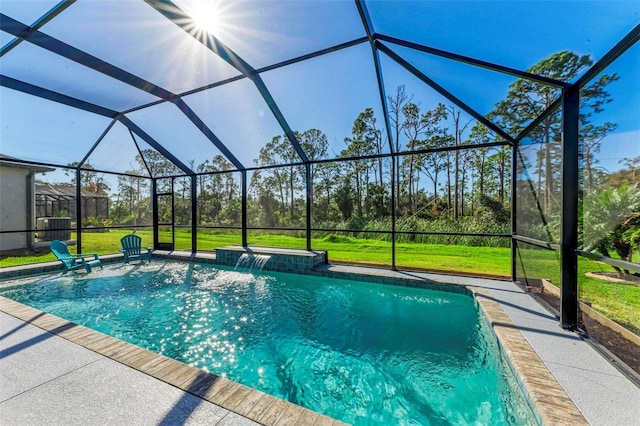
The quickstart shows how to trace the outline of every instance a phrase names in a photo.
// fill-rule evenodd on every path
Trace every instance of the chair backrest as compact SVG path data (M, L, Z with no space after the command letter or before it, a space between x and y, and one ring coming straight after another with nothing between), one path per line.
M55 240L50 243L50 249L59 260L63 260L68 259L72 257L68 250L67 245L63 242L59 240Z
M123 249L132 254L140 254L141 249L142 237L132 234L124 236L120 239Z
M67 245L63 242L59 240L55 240L50 243L50 248L51 252L53 252L57 259L63 263L68 270L73 269L77 267L75 258L69 253Z

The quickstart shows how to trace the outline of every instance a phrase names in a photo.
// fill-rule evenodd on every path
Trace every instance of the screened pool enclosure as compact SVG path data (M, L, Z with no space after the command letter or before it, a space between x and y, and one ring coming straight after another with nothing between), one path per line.
M640 330L637 284L614 286L612 302L600 299L596 275L637 281L640 236L640 2L516 2L254 1L231 2L163 1L2 1L1 30L1 231L3 259L42 251L52 233L47 224L59 223L78 252L117 253L121 236L134 231L157 250L210 251L223 245L264 246L327 251L331 260L398 269L420 269L511 278L532 289L559 286L561 326L574 329L579 323L580 299L637 334ZM72 212L38 197L38 188L65 188Z

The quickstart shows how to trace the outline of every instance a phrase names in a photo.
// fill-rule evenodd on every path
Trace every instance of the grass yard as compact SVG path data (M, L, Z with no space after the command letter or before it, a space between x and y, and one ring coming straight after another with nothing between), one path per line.
M593 260L580 257L578 264L579 281L578 286L580 299L584 302L590 304L592 308L622 325L640 336L640 286L631 284L623 284L586 276L586 272L612 272L613 268L608 265Z
M474 274L483 274L507 277L510 275L510 248L476 247L437 244L397 243L396 248L396 264L398 268L417 268ZM587 259L579 258L579 291L581 300L588 302L595 309L634 332L640 335L640 286L613 283L586 276L587 272L614 271L609 266ZM363 239L333 234L322 238L312 238L312 249L328 251L330 261L358 262L385 267L391 265L391 242L372 239ZM526 273L527 277L547 279L559 286L559 262L558 253L552 251L526 248L519 248L517 260L519 277ZM131 232L127 230L112 230L106 233L83 233L83 252L103 254L118 253L120 246L119 238ZM248 231L249 245L256 246L305 249L306 240L289 231L284 231L280 234ZM241 244L240 231L202 232L197 235L198 250L210 251L218 247ZM6 257L0 258L0 267L55 261L55 256L49 252L37 255ZM191 233L178 231L175 235L175 246L177 250L191 250ZM143 238L143 245L152 246L153 232L144 230L136 233ZM75 253L75 246L70 246L70 252Z

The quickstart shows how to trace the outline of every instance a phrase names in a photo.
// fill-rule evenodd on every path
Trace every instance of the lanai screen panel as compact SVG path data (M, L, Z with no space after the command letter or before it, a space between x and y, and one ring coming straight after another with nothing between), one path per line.
M100 73L80 64L25 41L2 57L2 74L27 83L110 109L120 111L157 100L158 98L139 89Z
M44 32L167 90L178 93L193 89L240 74L198 41L144 2L132 1L107 1L93 2L76 2L63 13L43 28Z
M109 179L111 196L110 199L110 225L117 226L146 226L151 227L153 223L152 196L152 183L150 179L124 175L112 176L105 175L105 179Z
M368 153L389 153L389 147L385 130L380 97L371 50L366 43L260 74L292 129L300 134L310 130L318 130L327 138L327 147L308 154L311 159L333 158L354 155L343 151L348 150L348 144L344 139L358 137L354 132L354 123L362 113L371 116L371 131L380 131L381 143Z
M203 2L184 0L174 2L185 11L195 17L199 17L198 22L229 47L255 69L261 68L349 41L364 36L365 32L354 2L344 1L272 1L267 3L243 2Z
M12 40L15 38L10 34L7 33L3 31L0 31L0 46L4 46Z
M2 153L23 160L63 165L81 161L111 122L111 119L90 113L6 88L1 86L2 109L0 107L0 116L2 124L0 134Z
M241 177L239 172L223 172L198 175L196 179L197 191L197 224L200 232L207 233L206 227L229 227L242 228L241 208L242 200ZM207 171L220 171L230 167L223 159L220 158L208 165Z
M594 78L580 93L582 118L580 123L581 173L581 186L583 197L582 241L584 250L601 255L638 262L636 251L640 242L638 227L640 223L640 131L637 126L640 115L640 44L636 44ZM601 112L597 112L592 106L603 99L608 99ZM596 87L602 87L608 95L594 96ZM611 273L613 268L607 267Z
M452 60L409 48L388 43L389 48L425 76L468 107L499 127L513 138L536 117L537 113L541 112L554 100L560 97L560 88L524 78ZM532 89L539 91L547 90L550 100L537 96L526 98L528 115L517 114L518 106L522 104L526 93L525 89Z
M491 62L524 70L551 54L564 50L570 50L593 55L595 60L599 59L618 41L637 25L640 3L636 1L573 1L551 2L534 1L528 2L476 2L418 1L392 2L388 1L367 1L367 6L376 32Z
M470 115L463 107L423 82L419 77L413 74L387 55L381 54L381 67L384 80L394 149L398 152L445 148L457 145L504 142L505 139Z
M319 230L312 233L313 248L317 250L325 250L340 259L363 262L384 266L392 265L392 256L391 211L392 207L391 192L391 158L375 158L316 164L313 169L313 186L314 194L312 210L312 228Z
M210 140L196 126L193 122L188 119L175 104L165 102L157 105L129 113L128 117L165 149L171 153L186 166L193 170L221 153ZM156 173L166 174L157 168Z
M516 215L517 220L516 234L546 242L559 244L560 240L562 198L562 182L561 169L562 163L560 138L561 132L560 121L560 108L555 113L551 115L547 122L536 127L530 136L524 139L517 150L516 163L517 173L515 182L517 194L516 204L517 208Z
M116 122L103 137L87 159L86 164L91 165L94 169L140 176L150 176L149 172L145 166L141 152L143 148L136 144L136 140L128 128L119 122Z
M247 220L250 227L270 229L283 228L296 228L304 230L306 222L306 177L304 173L304 166L297 166L291 165L252 171L247 174L248 188L248 203Z
M508 86L516 80L514 76L456 61L403 46L387 43L390 49L451 93L457 95L459 99L467 104L483 115L489 113L498 102L505 98L508 90Z
M183 97L185 101L225 145L244 167L250 167L256 165L270 165L270 162L258 162L261 152L273 138L283 134L283 130L275 118L271 110L253 83L247 78ZM293 159L299 162L299 157ZM288 143L290 149L294 148Z
M515 271L516 279L525 285L535 288L539 291L545 281L559 287L560 285L561 265L559 252L555 250L546 249L536 245L532 245L519 241L516 244L516 257L515 261L516 267Z
M30 25L37 21L41 17L58 4L58 1L54 0L23 1L19 0L3 0L0 4L0 12L24 23Z
M191 198L191 178L187 177L179 177L173 179L173 225L176 232L174 236L175 240L174 250L190 250L192 243L190 236L192 213L192 209L195 203ZM184 237L187 233L187 238Z

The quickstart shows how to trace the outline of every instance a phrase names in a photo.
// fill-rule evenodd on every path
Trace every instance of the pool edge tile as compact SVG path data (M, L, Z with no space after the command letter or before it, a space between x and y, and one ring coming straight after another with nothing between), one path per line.
M313 426L326 426L341 425L344 423L339 423L338 421L331 418L325 415L320 414L313 424Z
M267 426L275 426L282 415L283 415L287 408L285 401L276 398L276 400L263 414L257 421Z
M267 394L261 391L251 388L250 387L250 392L243 401L237 408L236 412L241 415L248 416L251 411Z
M224 403L239 387L243 385L225 378L221 378L218 382L220 386L216 388L215 385L210 390L207 394L207 400L217 405L222 406L226 408Z
M493 297L490 290L471 286L465 286L473 295L487 322L493 330L506 360L534 413L542 424L549 425L561 424L584 425L589 424L575 404L558 382L515 324Z
M251 419L257 422L260 422L260 419L268 409L269 410L279 399L269 394L265 394L262 398L261 397L251 409L246 413L246 417Z
M223 405L229 409L237 413L237 407L241 405L245 400L248 396L250 394L251 388L246 386L239 386L234 392L230 394L228 398L221 403Z
M294 424L294 426L310 426L314 425L316 421L320 414L303 408L302 412Z
M289 405L286 409L278 419L275 424L275 426L288 426L295 425L300 417L301 417L305 409L302 407L294 405Z

